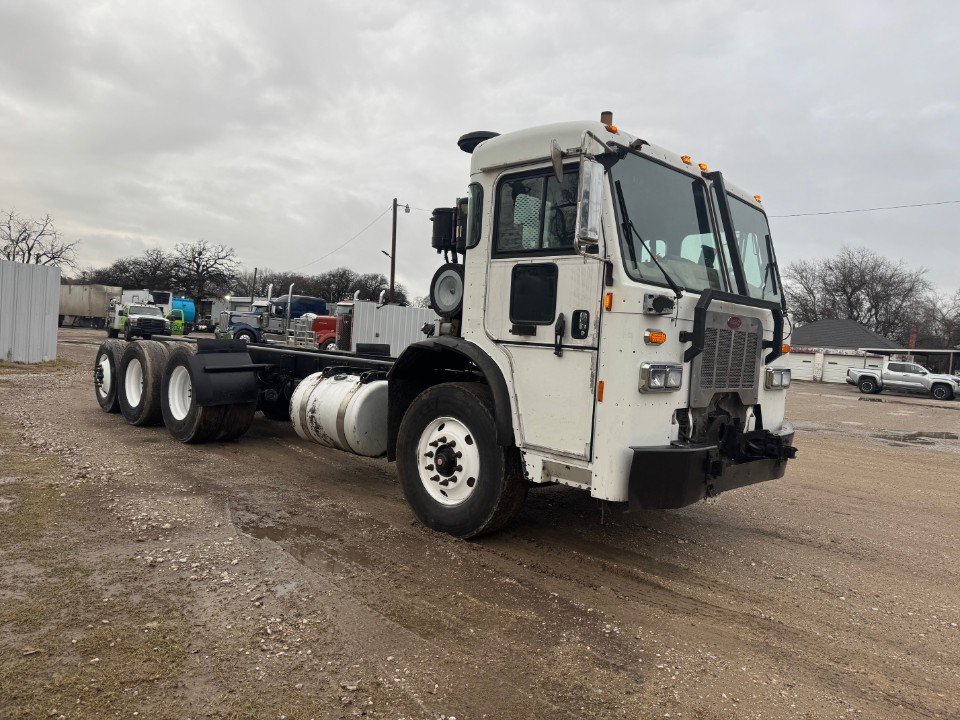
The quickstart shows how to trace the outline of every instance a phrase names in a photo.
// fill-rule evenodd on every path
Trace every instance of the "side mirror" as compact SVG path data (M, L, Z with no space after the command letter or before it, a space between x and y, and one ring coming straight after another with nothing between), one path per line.
M601 232L602 192L604 177L604 168L600 163L589 158L583 158L581 162L577 205L576 228L574 240L574 247L577 252L583 255L598 255Z

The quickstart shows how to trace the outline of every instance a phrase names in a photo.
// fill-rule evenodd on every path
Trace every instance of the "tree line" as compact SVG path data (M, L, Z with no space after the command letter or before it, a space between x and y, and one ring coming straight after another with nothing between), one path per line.
M78 273L75 282L93 283L131 288L163 289L187 296L198 302L205 298L231 296L265 296L272 283L274 296L285 295L292 283L296 294L320 297L331 303L350 298L359 291L361 300L378 300L381 293L389 288L389 280L382 273L359 273L343 267L312 275L268 270L255 271L242 268L233 248L199 239L192 243L180 243L171 253L154 247L137 256L121 258L106 267L85 269ZM395 302L408 302L406 290L400 284L395 287Z
M938 291L926 277L927 270L911 268L902 260L895 261L865 247L851 248L844 247L834 256L818 259L800 260L785 267L783 275L791 317L797 325L829 318L849 319L904 347L909 346L912 337L916 347L949 348L960 346L960 289L950 295Z

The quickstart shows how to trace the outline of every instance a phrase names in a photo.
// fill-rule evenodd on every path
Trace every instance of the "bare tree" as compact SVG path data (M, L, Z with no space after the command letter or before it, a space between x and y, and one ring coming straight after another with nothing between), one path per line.
M192 243L182 243L177 245L173 255L176 265L176 283L183 292L194 300L198 305L202 299L211 293L221 293L230 289L234 283L239 266L234 249L221 244L214 244L202 239Z
M800 261L787 266L784 275L794 319L803 324L826 318L841 318L854 320L883 336L903 342L907 336L917 308L930 292L930 285L925 277L925 269L911 269L902 261L894 261L866 248L844 248L835 256L825 259Z
M75 264L75 250L80 241L66 242L55 227L52 217L48 214L41 219L23 218L12 209L0 214L0 256L8 260L29 264L35 264L74 268Z

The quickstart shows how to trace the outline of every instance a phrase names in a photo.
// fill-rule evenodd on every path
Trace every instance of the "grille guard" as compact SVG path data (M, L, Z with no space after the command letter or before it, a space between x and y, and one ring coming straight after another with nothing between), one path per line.
M705 343L707 310L712 302L719 301L770 310L774 321L774 336L772 341L763 341L763 347L772 349L764 360L764 364L768 364L782 355L783 333L783 308L777 303L748 297L711 289L702 292L694 312L694 326L692 332L680 332L680 342L691 342L691 347L687 348L683 355L684 362L689 362L703 352Z

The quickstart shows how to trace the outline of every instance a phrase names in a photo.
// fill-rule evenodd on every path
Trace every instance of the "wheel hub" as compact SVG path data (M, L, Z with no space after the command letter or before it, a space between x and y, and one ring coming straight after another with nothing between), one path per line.
M431 497L442 505L457 505L467 500L473 493L478 481L480 468L479 450L468 427L458 419L447 417L440 417L431 422L424 428L418 446L418 465L421 482Z

